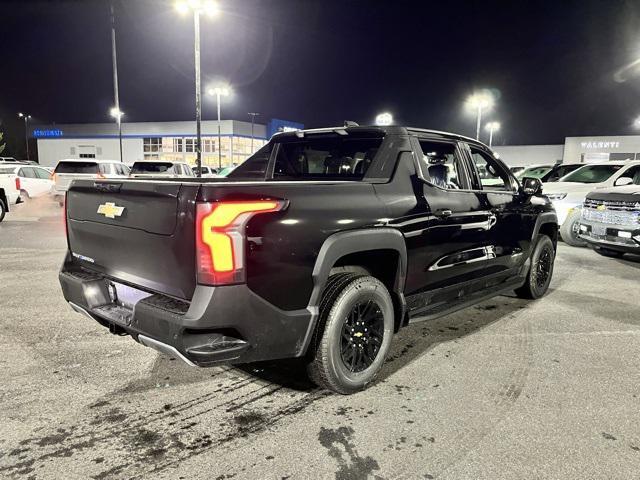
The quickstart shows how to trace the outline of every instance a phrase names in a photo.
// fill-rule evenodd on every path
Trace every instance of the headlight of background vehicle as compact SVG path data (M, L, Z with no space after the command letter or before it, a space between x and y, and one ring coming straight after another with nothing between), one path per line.
M551 200L563 200L567 195L567 193L556 193L554 194L548 194L547 197Z

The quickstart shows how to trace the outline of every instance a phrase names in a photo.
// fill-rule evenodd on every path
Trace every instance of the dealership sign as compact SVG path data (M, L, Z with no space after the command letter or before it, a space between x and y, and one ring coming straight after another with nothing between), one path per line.
M267 139L277 133L283 132L300 130L304 128L304 125L298 122L294 122L285 120L277 119L271 119L267 124Z
M63 131L59 129L36 129L34 130L33 131L33 137L37 138L56 137L62 137L63 135Z
M616 141L587 141L580 144L583 149L608 149L606 148L615 149L620 148L620 142Z

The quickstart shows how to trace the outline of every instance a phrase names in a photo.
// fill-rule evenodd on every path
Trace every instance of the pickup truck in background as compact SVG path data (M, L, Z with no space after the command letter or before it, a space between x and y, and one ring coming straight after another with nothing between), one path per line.
M64 296L74 310L110 329L192 365L204 366L298 357L307 363L310 376L320 386L345 395L366 388L381 368L395 332L409 324L436 318L508 291L533 300L545 294L552 277L558 229L556 216L537 179L524 178L521 186L509 170L484 144L458 135L412 128L347 126L276 134L271 141L225 178L92 179L76 180L68 189L65 216L69 249L59 276Z
M19 178L13 173L12 169L8 169L9 173L0 172L0 222L5 218L6 213L10 211L12 205L19 203L21 202L20 193L21 187Z

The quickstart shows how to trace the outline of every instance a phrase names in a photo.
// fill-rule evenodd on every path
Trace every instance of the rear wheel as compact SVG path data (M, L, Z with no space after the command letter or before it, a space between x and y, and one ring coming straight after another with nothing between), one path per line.
M516 295L521 298L534 299L542 297L547 291L552 278L555 256L555 251L553 243L549 237L545 235L538 235L531 258L531 264L527 275L525 284L521 287L515 290Z
M602 247L597 247L593 249L599 254L606 257L618 258L622 258L624 256L624 252L622 252Z
M582 247L586 246L586 242L579 237L579 231L581 212L579 209L573 209L560 228L560 236L565 243L571 246L578 247Z
M330 277L322 298L317 328L310 348L312 359L308 366L309 377L318 385L341 394L350 394L361 390L371 383L381 368L390 347L394 328L394 311L391 296L382 282L371 276L349 273L339 273Z

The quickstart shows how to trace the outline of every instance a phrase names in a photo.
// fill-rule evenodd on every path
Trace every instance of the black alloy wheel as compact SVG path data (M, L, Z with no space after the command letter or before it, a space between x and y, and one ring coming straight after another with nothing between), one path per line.
M384 319L380 307L372 300L355 304L346 318L342 329L341 348L341 358L346 368L351 372L361 372L372 365L379 352L384 336Z

